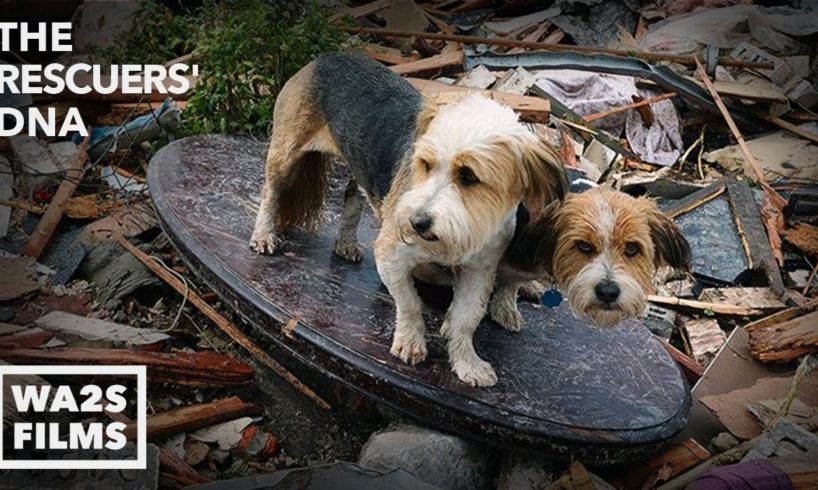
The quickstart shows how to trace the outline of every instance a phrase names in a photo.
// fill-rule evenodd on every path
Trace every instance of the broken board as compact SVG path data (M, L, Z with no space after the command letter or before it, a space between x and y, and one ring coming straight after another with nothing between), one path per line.
M594 329L575 319L565 303L555 308L519 303L526 325L520 333L508 332L486 318L475 335L476 352L495 367L500 381L491 388L474 388L461 383L449 368L446 351L438 329L451 294L447 289L420 286L425 302L429 357L415 368L404 364L389 353L394 322L394 302L377 276L371 248L377 226L368 208L358 231L366 252L362 264L352 264L332 254L341 201L346 182L340 165L331 180L324 228L315 233L292 231L275 256L258 256L247 247L263 176L264 146L248 139L214 135L187 138L173 142L158 152L151 162L148 182L163 228L192 271L201 277L251 324L254 339L277 354L288 353L288 363L298 362L428 425L458 433L501 447L547 451L558 457L575 457L592 464L609 464L650 456L685 426L691 402L688 388L678 367L642 324L631 320L613 329ZM280 326L295 318L298 323L284 332Z

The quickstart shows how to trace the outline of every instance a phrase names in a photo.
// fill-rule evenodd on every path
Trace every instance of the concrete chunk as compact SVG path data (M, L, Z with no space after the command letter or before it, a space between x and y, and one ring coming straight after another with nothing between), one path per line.
M362 466L378 471L384 472L399 468L409 472L428 483L449 489L484 489L493 488L492 483L497 463L497 455L492 449L458 437L437 432L426 428L404 424L399 424L377 433L373 434L362 449L359 462Z

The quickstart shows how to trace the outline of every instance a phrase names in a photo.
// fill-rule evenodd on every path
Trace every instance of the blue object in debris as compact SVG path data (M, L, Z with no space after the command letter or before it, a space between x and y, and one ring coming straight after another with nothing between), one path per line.
M562 302L563 299L561 294L557 289L552 289L545 292L541 298L541 304L550 308L558 307Z
M161 106L150 113L133 119L123 125L117 126L93 127L88 147L89 156L94 161L104 154L119 149L127 149L138 143L158 138L164 130L174 131L181 126L180 111L173 100L168 97ZM74 134L73 141L78 144L83 140L80 134Z

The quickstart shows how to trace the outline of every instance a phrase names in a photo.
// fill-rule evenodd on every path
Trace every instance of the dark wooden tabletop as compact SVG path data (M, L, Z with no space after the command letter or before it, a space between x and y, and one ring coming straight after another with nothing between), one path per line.
M163 227L190 267L251 322L256 335L268 338L300 360L365 394L432 425L506 447L532 448L600 463L611 463L649 455L685 426L690 405L689 389L676 365L640 321L627 321L611 329L596 329L575 318L564 303L555 308L521 302L519 306L526 323L522 332L512 334L485 318L475 336L476 350L495 367L500 382L489 388L474 388L461 383L450 370L444 345L438 331L451 292L425 285L420 288L428 307L425 314L430 353L426 361L412 368L389 354L394 320L394 304L375 271L371 245L378 227L368 208L362 220L359 235L366 251L362 264L351 264L333 254L332 247L339 220L340 202L345 184L343 167L337 169L332 180L325 225L318 233L290 232L282 249L274 256L257 256L248 246L263 175L265 146L248 139L215 135L188 138L169 144L152 159L148 182ZM291 336L283 335L278 324L294 317L299 320Z

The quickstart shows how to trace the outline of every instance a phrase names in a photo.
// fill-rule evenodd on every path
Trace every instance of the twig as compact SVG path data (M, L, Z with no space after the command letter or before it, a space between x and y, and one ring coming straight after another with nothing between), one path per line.
M679 168L682 169L685 162L690 154L697 146L702 145L703 147L704 135L704 131L703 129L700 135L682 155L678 158L679 164Z
M697 159L697 167L699 178L703 181L705 179L703 171L703 167L702 160L704 148L703 140L706 129L707 124L703 124L701 135L702 140L702 144L700 145L698 154Z
M797 394L799 388L802 382L807 376L818 364L818 358L813 354L804 356L801 361L794 375L787 394L780 408L775 417L769 426L773 426L782 418L788 415L792 404Z
M673 91L668 93L662 94L625 105L608 110L586 116L583 119L587 122L591 122L608 116L649 105L653 103L668 99L679 95Z
M696 58L697 75L701 78L717 105L721 113L739 144L739 146L746 160L760 185L771 198L771 202L780 210L786 205L786 201L768 184L761 168L747 145L742 133L740 132L722 99L706 72L702 64Z
M193 291L188 291L188 300L230 337L278 375L289 383L303 394L315 402L323 409L330 410L331 406L311 389L305 385L297 378L258 346L250 339ZM172 287L180 294L185 294L186 289L184 283L166 271L146 254L126 240L121 236L116 236L116 240L137 259Z
M762 116L762 118L773 124L793 133L803 138L818 144L818 134L797 126L775 116L767 114Z
M690 300L680 298L652 295L648 295L647 298L649 302L660 304L674 306L679 306L701 310L709 310L716 314L745 316L752 316L764 314L762 310L746 307Z
M581 53L588 54L607 54L617 56L641 59L651 61L669 61L693 67L696 63L696 58L692 56L666 54L584 46L567 45L537 42L530 42L499 38L484 38L472 36L387 29L374 28L344 27L345 31L354 34L362 34L377 35L386 37L413 38L459 42L465 44L499 46L511 48L517 47L538 50ZM770 63L763 63L739 61L728 57L720 57L719 62L720 66L760 69L772 69L775 67Z
M92 127L87 127L87 135L79 147L77 155L66 173L66 179L62 181L55 195L25 246L23 253L37 261L48 244L62 218L64 212L69 200L75 191L85 172L85 163L87 159L87 149L92 133Z
M46 207L38 206L23 201L4 199L0 199L0 206L4 206L29 212L35 214L42 214L46 212Z
M816 276L816 273L818 273L818 263L816 263L816 265L813 269L802 291L802 296L806 296Z

